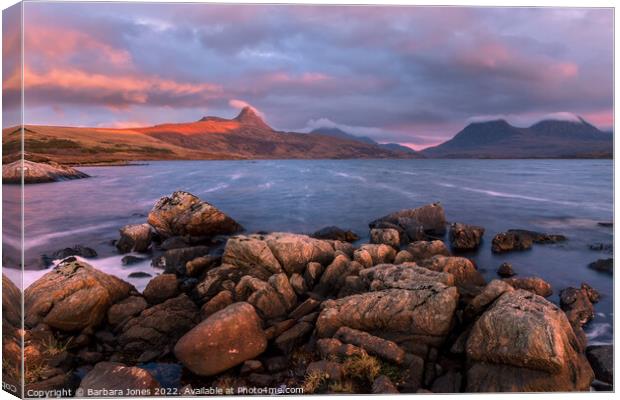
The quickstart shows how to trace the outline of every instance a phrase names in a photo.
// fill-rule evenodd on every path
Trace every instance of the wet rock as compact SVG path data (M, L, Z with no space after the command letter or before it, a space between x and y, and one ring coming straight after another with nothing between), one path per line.
M312 331L314 327L311 323L303 322L299 322L291 328L284 332L275 339L275 345L282 353L286 354L290 354L294 348L301 344L305 341Z
M97 257L97 253L94 249L80 245L76 245L72 248L68 247L68 248L61 249L56 251L50 255L42 255L42 261L45 266L49 266L52 265L54 260L62 260L69 257L73 257L77 256L85 258L93 258Z
M197 277L201 275L205 271L211 268L221 264L221 257L209 255L205 256L200 256L186 262L186 272L187 276L192 277Z
M33 327L42 322L54 328L65 331L78 331L88 327L97 326L104 318L111 305L129 296L130 292L135 289L129 284L113 276L104 273L85 263L71 257L66 259L27 288L24 293L24 311L25 323L27 327Z
M610 258L606 259L600 259L596 261L589 264L588 267L595 270L606 273L611 274L613 274L613 258Z
M396 387L388 377L384 375L380 375L373 381L372 388L372 394L398 394L399 392Z
M613 384L613 374L614 370L613 365L613 345L595 345L586 347L586 356L594 372L596 379L608 383Z
M452 248L459 250L473 250L479 247L481 239L485 231L484 227L463 224L461 223L455 223L450 226L449 236Z
M502 280L517 289L521 289L529 291L543 297L547 297L551 296L553 292L551 285L542 279L538 277L528 277L524 278L509 278Z
M516 234L522 236L529 237L529 239L535 243L540 244L545 244L556 243L561 242L566 240L566 237L562 235L541 233L533 231L517 229L511 229L506 232Z
M579 350L579 343L565 314L556 306L539 296L523 290L507 291L500 296L486 312L476 321L468 338L466 346L468 367L466 392L533 391L563 391L588 390L593 377L593 373L585 357Z
M208 376L214 375L254 358L264 352L267 346L267 339L261 325L261 321L253 307L249 303L239 302L231 305L222 310L215 313L195 327L181 338L177 343L174 350L175 356L184 366L197 375Z
M378 264L393 263L396 252L394 248L390 246L382 244L367 244L362 246L354 252L354 261L360 263L364 268L368 268Z
M334 337L344 343L351 344L363 349L369 354L376 356L390 362L397 364L402 364L405 360L405 352L402 348L392 341L383 339L369 334L365 332L343 326L344 327L339 328Z
M172 274L163 274L153 278L149 282L144 290L143 294L148 303L153 304L159 304L171 298L176 297L179 293L178 281L176 275Z
M163 239L173 236L211 237L222 234L234 234L243 228L235 221L212 205L187 192L178 191L167 197L162 197L154 206L148 216L147 221Z
M460 287L469 286L481 286L485 284L485 280L469 259L462 257L458 257L437 255L422 261L418 262L419 266L435 271L448 273L454 276L455 285Z
M178 339L198 323L199 319L197 307L184 293L177 297L148 308L143 311L136 317L130 319L119 327L119 333L117 340L124 356L132 358L139 358L145 353L153 358L161 357L169 353Z
M121 261L122 265L127 266L136 264L148 260L145 258L128 255L123 257L122 257Z
M111 362L99 362L82 380L79 387L88 398L90 393L95 397L105 397L104 390L111 391L119 391L124 394L129 390L143 391L141 396L150 396L155 394L156 390L160 388L160 384L156 381L150 373L142 368L125 366L124 364ZM99 390L101 393L97 394Z
M515 271L514 273L511 263L503 262L499 267L497 271L498 275L503 278L507 278L511 277L515 275Z
M354 242L359 240L359 236L350 230L344 230L335 226L329 226L321 229L315 232L311 235L313 238L325 240L335 240L345 242Z
M332 337L340 327L345 326L355 329L365 331L375 336L394 341L398 344L411 340L425 344L434 344L441 343L449 331L458 300L458 293L456 287L449 287L438 283L421 283L416 287L409 289L392 289L349 296L341 299L325 301L321 312L316 322L316 333L319 338Z
M400 235L398 229L388 228L383 229L371 229L370 234L370 244L383 244L397 248L400 246Z
M417 288L421 283L434 282L439 282L447 286L454 286L454 276L450 274L431 270L418 266L414 263L405 263L400 265L382 264L360 271L359 276L367 285L371 290L376 291L393 288L404 289Z
M417 241L412 243L407 247L407 251L412 255L412 261L417 263L425 260L437 255L450 256L450 252L446 246L442 241L438 240L432 241Z
M139 296L131 296L111 306L107 313L107 319L110 325L115 326L120 324L135 316L139 315L148 305L145 299Z
M533 241L531 236L512 231L507 232L499 233L493 238L492 243L492 251L496 253L527 250L532 247Z
M225 308L230 305L234 302L233 295L230 291L224 290L220 292L201 307L201 311L200 313L203 320L207 318L211 315Z
M424 240L426 236L443 236L446 231L446 221L445 212L442 205L438 203L434 203L414 209L406 209L385 216L373 221L369 224L370 228L393 228L398 229L402 239L406 242L420 240Z
M164 254L153 259L152 263L153 267L164 269L164 272L170 274L187 275L186 263L200 257L209 255L210 248L206 246L194 246L192 247L188 247L169 250L165 251Z
M149 249L152 239L152 234L150 224L143 223L145 224L136 224L126 225L120 229L120 239L116 242L116 246L120 253L126 253L134 251L139 252L145 252Z
M573 287L571 287L561 290L559 295L560 299L560 306L565 312L569 321L573 325L581 327L594 318L594 307L590 298L592 297L598 300L598 293L588 285L582 283L582 287L578 289Z
M128 275L129 278L147 278L152 277L152 275L148 273L141 271L137 271L139 272L133 272Z

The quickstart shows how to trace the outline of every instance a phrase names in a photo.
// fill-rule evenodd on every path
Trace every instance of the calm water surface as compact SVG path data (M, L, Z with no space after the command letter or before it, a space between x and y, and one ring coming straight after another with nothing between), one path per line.
M596 222L613 220L613 162L609 160L291 160L287 161L201 161L153 162L148 165L81 168L93 178L81 180L26 186L26 268L39 269L39 256L67 246L82 244L95 248L101 257L89 261L94 265L126 279L129 272L140 271L152 272L148 261L124 268L110 241L118 237L118 229L125 224L144 222L147 213L159 198L176 190L188 191L215 205L238 221L249 231L288 231L308 233L327 225L353 229L366 240L368 236L368 222L389 212L437 201L443 202L449 221L482 225L487 229L481 249L466 256L473 258L487 279L496 278L495 271L503 261L509 261L520 276L539 276L551 283L554 289L553 301L557 302L559 289L587 282L601 292L603 298L596 306L597 316L587 329L592 342L610 342L612 338L612 308L613 278L591 270L586 265L599 258L609 258L610 254L589 250L588 245L596 242L613 243L613 229L598 226ZM569 241L558 245L535 245L532 251L493 255L489 246L493 234L512 228L522 228L567 235ZM41 275L41 271L30 271L23 277L26 286ZM149 279L133 279L132 283L142 289ZM16 187L4 185L6 199Z

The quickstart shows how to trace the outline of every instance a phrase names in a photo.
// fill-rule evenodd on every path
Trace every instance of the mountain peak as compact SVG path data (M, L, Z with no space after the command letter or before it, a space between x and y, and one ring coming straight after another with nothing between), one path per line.
M264 121L258 114L255 109L249 106L245 106L240 112L234 120L239 122L243 124L265 127L270 129Z

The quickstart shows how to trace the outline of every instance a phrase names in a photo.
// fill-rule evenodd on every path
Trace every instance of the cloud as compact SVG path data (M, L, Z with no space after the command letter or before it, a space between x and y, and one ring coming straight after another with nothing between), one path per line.
M265 115L259 110L255 107L253 106L249 103L242 100L236 99L232 99L227 103L233 108L241 110L242 109L248 107L252 110L262 118L265 118Z

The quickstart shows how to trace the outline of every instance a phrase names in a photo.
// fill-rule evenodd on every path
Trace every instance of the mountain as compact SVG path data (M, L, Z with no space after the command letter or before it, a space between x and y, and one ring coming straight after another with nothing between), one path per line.
M543 120L529 127L522 128L513 126L504 120L471 123L449 140L437 146L425 149L421 152L426 156L432 158L609 158L613 157L613 134L601 131L583 119L579 118L575 120Z
M308 134L313 135L322 135L357 141L375 145L387 150L400 153L411 154L409 155L420 157L420 153L406 146L401 145L397 143L389 143L381 144L365 136L357 136L346 132L338 128L323 127L315 129Z
M147 127L123 129L46 126L25 125L24 149L28 157L44 157L57 162L67 164L118 163L140 160L225 159L312 159L383 158L412 158L420 155L389 150L374 144L326 135L310 135L302 133L274 131L252 108L245 107L236 118L205 117L196 122L165 124ZM3 130L3 162L13 161L21 150L20 128L14 127Z

